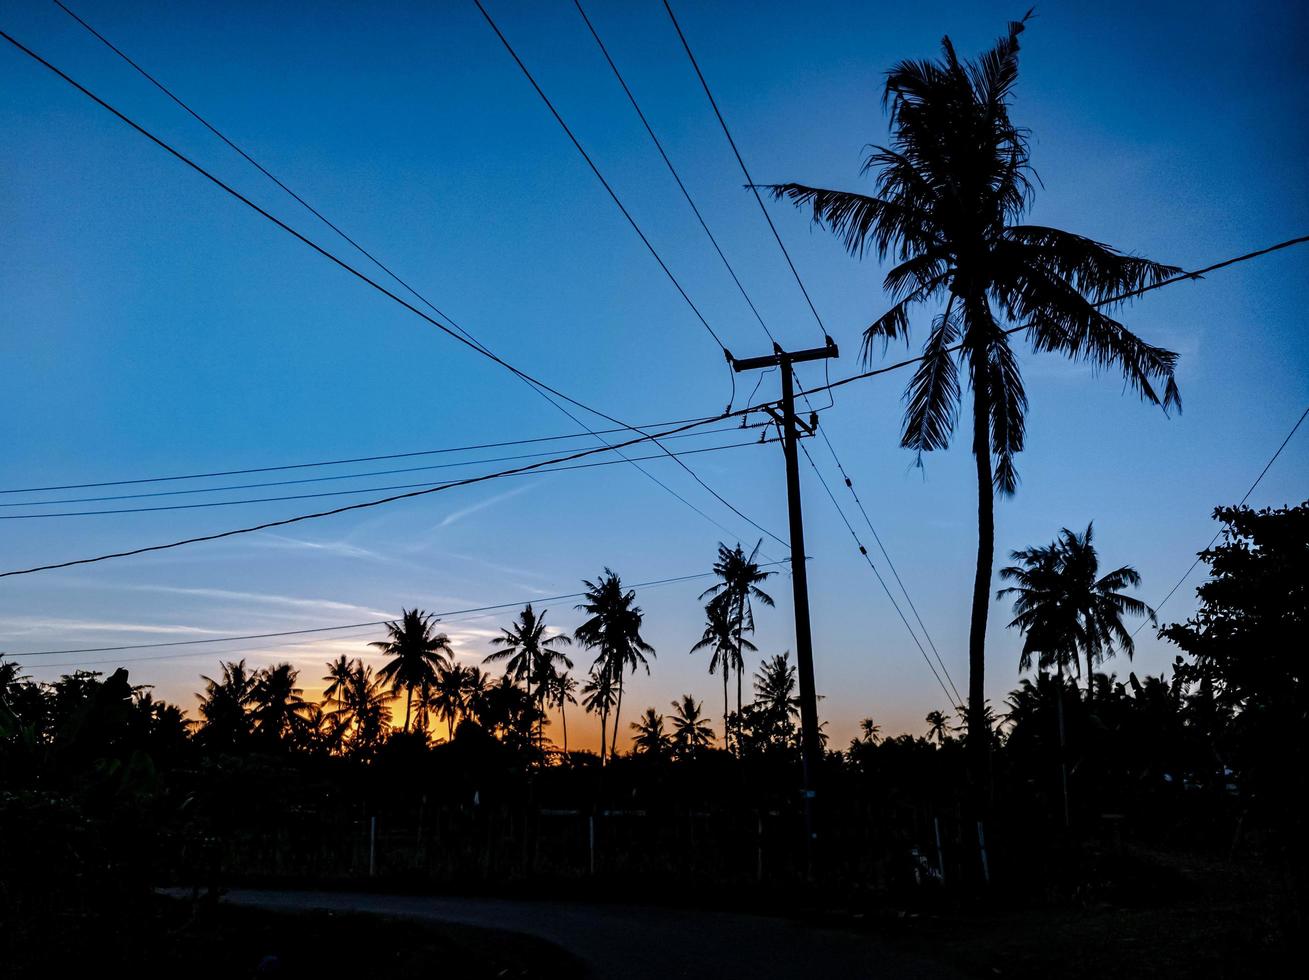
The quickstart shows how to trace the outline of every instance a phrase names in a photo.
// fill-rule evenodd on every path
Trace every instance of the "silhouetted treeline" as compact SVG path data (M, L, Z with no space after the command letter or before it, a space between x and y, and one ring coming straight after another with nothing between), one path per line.
M430 665L433 673L373 670L358 660L328 664L322 703L308 703L290 664L253 670L239 660L204 678L197 721L130 682L126 670L72 673L51 684L34 684L11 662L0 668L0 829L33 845L5 850L6 900L53 883L74 893L180 879L212 883L254 876L327 879L374 874L452 883L635 874L716 882L788 879L799 874L798 741L794 667L786 654L762 659L738 710L728 709L725 749L693 694L631 715L622 753L609 726L604 755L562 749L562 725L544 724L550 688L529 665L547 635L525 611L499 646L509 652L503 676L452 666L430 624L417 614L394 626L382 652ZM986 732L973 736L954 709L929 712L919 732L886 738L871 718L848 745L828 745L820 783L823 874L854 889L975 885L979 846L970 822L964 745L975 736L989 746L994 810L986 869L996 883L1038 879L1055 894L1093 889L1095 873L1067 850L1072 844L1136 842L1254 860L1276 858L1303 875L1303 824L1305 690L1302 652L1309 584L1309 505L1274 511L1222 508L1223 540L1203 557L1211 572L1196 616L1161 630L1181 651L1169 676L1085 674L1085 638L1060 639L1056 598L1106 578L1085 575L1089 535L1066 533L1043 558L1033 548L1014 557L1029 563L1017 624L1037 671L991 709ZM744 634L727 630L721 652L729 662ZM631 624L631 596L619 588L613 605ZM408 704L409 730L392 718L397 704Z

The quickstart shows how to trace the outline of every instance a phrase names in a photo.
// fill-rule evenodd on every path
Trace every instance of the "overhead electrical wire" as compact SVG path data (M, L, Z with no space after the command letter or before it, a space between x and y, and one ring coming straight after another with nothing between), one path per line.
M1236 506L1240 507L1244 505L1299 429L1301 425L1309 415L1309 407L1306 408L1269 460ZM1212 549L1222 533L1221 527L1214 535L1204 550L1195 559L1185 572L1161 600L1156 603L1153 608L1156 612L1166 604L1191 575L1202 560L1201 554ZM1134 638L1150 620L1143 620L1132 633Z
M603 187L677 291L729 361L729 372L735 379L730 367L730 356L722 340L701 312L634 218L557 109L480 0L472 0L506 50Z
M503 456L475 458L437 464L298 478L294 479L214 486L85 497L11 501L0 503L0 508L14 508L28 506L52 506L61 504L110 501L204 494L228 491L352 480L375 476L389 475L455 468L552 456L557 450ZM669 439L683 439L712 434L733 433L764 426L764 422L750 425L734 426L682 433ZM586 438L581 434L567 438ZM631 458L623 457L624 461L631 462ZM136 483L145 481L123 481L129 483Z
M641 430L569 396L514 366L481 344L462 335L451 327L429 315L327 249L290 226L260 206L193 160L118 110L43 57L1 29L0 37L63 80L130 127L257 213L367 285L386 296L456 340L541 390L546 391L581 409L631 431L637 432ZM699 484L726 507L757 530L785 546L785 541L747 516L701 479L684 461L678 464ZM720 524L670 489L664 487L721 528ZM671 452L665 450L665 455L675 458Z
M419 490L393 496L224 532L183 539L167 543L85 558L1 572L0 578L23 575L126 557L184 546L372 507L488 480L557 463L561 463L646 441L655 441L703 425L750 414L781 403L779 398L681 425L655 434L644 434L610 447L600 447L502 472L482 475L424 490ZM1230 259L1191 273L1184 273L1164 281L1105 300L1099 306L1178 282L1196 278L1204 273L1309 241L1308 235ZM810 389L797 392L798 396L809 395L898 370L921 361L923 354ZM1028 328L1020 325L1005 332L1014 333ZM946 353L957 351L961 344L946 349Z
M573 461L648 441L654 441L706 423L694 422L658 433L641 435L612 446L602 446L497 472L469 477L433 486L307 514L299 515L239 528L83 558L0 572L0 579L89 564L161 551L203 542L207 542L369 508L519 474ZM737 409L718 418L742 415L758 409Z
M959 711L964 702L949 674L948 669L938 654L936 659L941 669L939 672L884 579L820 470L803 442L797 441L799 446L855 543L859 552L874 574L939 685L947 699L955 710ZM949 689L940 676L943 672L949 683Z
M370 487L276 496L190 503L74 511L0 514L2 521L132 514L139 513L205 509L215 507L312 499L420 488L436 488L461 485L459 481L435 483L430 482ZM676 458L730 449L756 446L760 444L756 439L748 441L681 451L672 455ZM624 458L553 467L539 471L544 474L620 464L632 459ZM668 454L650 454L633 458L643 461L667 460ZM526 474L507 473L506 476Z
M0 489L0 494L40 493L56 491L196 480L221 477L265 473L457 453L585 438L588 433L582 432L432 449L327 460L172 475L69 484ZM701 421L704 416L656 423L643 423L641 428L657 428L692 421ZM609 433L631 431L625 428L599 429L596 433Z
M825 325L761 197L723 115L684 33L668 1L664 0L664 6L695 72L746 179L748 188L752 191L777 244L781 251L825 339L829 336Z
M791 256L766 206L715 97L668 0L664 0L664 6L743 175L778 246L819 327L825 342L828 337L828 331ZM860 499L834 445L824 427L820 427L822 438L840 473L843 481L853 498L932 651L943 670L944 663L898 571ZM826 481L806 448L806 453L816 473L827 489ZM960 698L956 688L954 697Z
M751 298L707 223L672 161L607 48L579 0L573 0L581 17L632 106L683 196L756 320L771 342L776 343L776 339Z
M487 356L492 352L468 331L339 226L292 189L112 42L59 0L53 1L76 22L224 143L232 149L436 315L447 321L451 327ZM534 380L520 373L517 378L598 441L605 443L599 432L584 423L553 394ZM671 487L632 460L626 460L653 483L705 519L730 535L731 531ZM633 427L623 425L622 429L605 431L634 431ZM699 482L699 477L683 463L684 468Z

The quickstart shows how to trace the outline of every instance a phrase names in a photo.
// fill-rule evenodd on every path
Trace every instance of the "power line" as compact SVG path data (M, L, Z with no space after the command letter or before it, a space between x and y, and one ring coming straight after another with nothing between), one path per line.
M1272 246L1231 258L1195 271L1184 272L1159 282L1113 296L1090 305L1098 307L1116 304L1154 290L1185 281L1196 280L1215 270L1253 259L1284 249L1309 242L1309 234L1284 241ZM835 381L796 392L796 398L834 390L855 382L872 378L911 366L924 360L927 355L917 355L903 360L855 374ZM1002 335L1011 335L1031 328L1030 324L1023 324L1003 330ZM959 352L965 346L962 342L942 349L937 355ZM758 410L766 404L778 404L774 401L753 406Z
M484 353L490 354L490 350L468 331L366 248L318 210L202 116L160 81L59 0L55 0L56 4L73 19L174 102L248 162L408 292ZM582 429L602 443L606 442L596 431L584 423L549 392L527 377L519 375L519 379ZM676 491L635 462L627 461L657 486L677 499L696 513L730 535L730 531ZM697 476L686 466L688 472L698 480Z
M558 463L562 463L606 451L604 446L498 473L482 475L424 490L419 490L249 527L97 556L9 571L0 573L1 578L94 563L189 545L377 506L432 493L458 486L481 482ZM607 448L613 450L646 441L655 441L702 425L742 416L780 404L779 398L682 425L656 434L644 434ZM1187 279L1192 279L1206 272L1308 241L1308 235L1225 261L1193 273L1187 273L1102 302L1115 302L1143 292ZM923 360L924 354L797 393L802 396L829 390L906 367ZM1012 333L1027 328L1021 325L1005 332ZM0 30L0 35L14 43L12 38ZM956 345L945 352L957 351L961 345Z
M1305 420L1309 415L1309 407L1306 408L1287 435L1262 469L1259 474L1236 506L1243 506L1249 498ZM1156 612L1169 601L1190 576L1203 559L1198 555L1182 576L1154 607ZM1204 551L1212 549L1222 532L1221 528L1211 539ZM1148 620L1141 622L1133 633L1134 638L1144 627Z
M284 471L467 452L485 449L501 448L584 438L589 433L572 433L561 435L545 436L451 447L328 460L162 476L58 485L0 489L0 494L39 493L56 491L196 480L212 478ZM704 416L656 423L643 423L641 428L654 428L702 420ZM594 434L631 431L627 428L597 429Z
M799 443L810 465L833 505L854 540L859 551L877 579L910 635L946 698L957 711L963 703L944 663L939 663L950 684L949 690L932 661L866 549L805 445ZM951 690L955 693L952 699Z
M945 669L941 656L927 628L898 572L894 563L870 518L848 474L845 470L830 440L820 426L820 431L844 482L886 562L906 601L922 633L938 662ZM958 698L957 688L955 692Z
M57 650L43 650L4 654L13 657L52 656L154 649L299 636L384 626L392 620L379 620L335 626L253 634L233 635L198 639ZM560 601L582 597L585 593L573 593L542 597L534 597L506 602L433 613L440 622L447 618L519 607L528 602L539 604ZM711 571L676 576L629 584L629 588L649 588L695 580L716 574ZM762 563L762 567L788 563L788 561Z
M727 356L727 348L632 216L616 192L597 166L484 6L480 0L473 1L507 51L586 163L667 277L721 350Z
M432 487L410 491L386 497L231 530L177 540L157 545L143 546L123 551L20 569L0 572L0 578L31 574L39 572L96 563L211 541L369 508L439 492L461 486L465 486L531 471L555 464L568 462L647 441L656 440L706 423L689 423L683 426L652 435L646 434L630 439L611 447L599 447L502 471L470 477ZM752 409L735 410L731 415L740 415ZM719 419L729 417L726 413Z
M664 0L664 6L712 108L729 143L749 187L752 192L767 223L825 339L829 336L825 325L766 207L722 113L693 52L668 1Z
M578 11L644 127L689 206L755 318L771 342L776 343L776 339L759 312L695 202L676 168L597 31L581 4L580 0L574 0Z
M501 456L477 458L445 463L282 480L193 488L46 500L23 500L0 503L0 508L14 508L28 506L52 506L62 504L112 501L214 493L227 491L310 484L359 479L367 477L429 471L552 456L557 450ZM761 424L755 424L687 432L668 438L673 439L695 438L703 435L739 432L743 429L756 428ZM585 437L581 433L563 438L580 439ZM121 481L125 483L143 483L147 481Z
M174 504L81 511L45 512L0 515L0 520L19 520L114 515L153 512L202 509L227 506L312 499L420 488L437 488L460 485L457 483L426 483L380 486L256 498L247 498L184 504ZM719 446L705 447L671 454L675 459L684 456L759 445L759 441L751 440ZM624 458L554 467L540 472L552 473L632 462L632 458ZM668 459L668 454L651 454L634 458L641 461Z
M47 60L0 29L1 37L155 144L275 225L355 277L453 338L541 390L546 391L596 416L635 432L641 431L558 390L514 366L484 346L459 334L450 327L424 312L347 262L282 221L169 144L134 121ZM683 462L678 463L699 484L726 507L757 530L785 546L785 541L749 518L711 487ZM659 484L722 529L720 524L660 482ZM672 453L665 450L666 455L673 457Z
M663 1L668 14L749 187L824 337L829 334L771 216L716 100L668 0ZM860 499L848 474L827 432L823 428L822 437L845 483L887 563L922 632L943 670L945 665L888 552ZM827 484L816 464L806 449L811 464L826 488ZM956 688L956 703L963 703Z

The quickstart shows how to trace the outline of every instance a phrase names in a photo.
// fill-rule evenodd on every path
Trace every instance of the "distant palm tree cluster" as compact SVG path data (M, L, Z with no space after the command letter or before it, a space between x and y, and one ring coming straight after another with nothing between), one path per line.
M546 624L546 613L527 604L490 644L496 648L481 663L502 668L498 675L458 662L450 640L433 615L412 608L386 626L387 638L368 644L386 658L378 668L344 654L328 664L320 703L305 700L296 669L285 663L251 671L243 660L222 664L218 678L203 677L197 738L213 750L281 744L322 749L337 754L366 759L386 741L400 713L399 732L426 740L436 736L433 725L444 725L444 741L452 741L465 721L502 741L529 748L542 759L556 748L544 732L550 712L558 711L564 758L569 754L567 706L579 704L600 721L599 757L602 764L618 752L627 675L642 669L648 674L656 651L641 635L645 614L617 574L607 567L597 579L585 581L582 600L576 608L587 616L572 636ZM753 679L754 700L742 701L746 655L755 652L753 603L774 604L759 585L774 573L761 570L754 553L720 544L712 569L718 581L701 595L708 626L692 652L710 650L709 672L722 675L724 748L758 750L796 742L795 670L786 654L767 659ZM664 730L664 716L651 706L629 727L631 752L651 757L689 758L714 745L716 736L697 698L687 693L671 704L671 733ZM575 665L566 651L576 645L593 653L593 661L581 681L571 673ZM727 692L733 672L736 677L736 709L731 711Z

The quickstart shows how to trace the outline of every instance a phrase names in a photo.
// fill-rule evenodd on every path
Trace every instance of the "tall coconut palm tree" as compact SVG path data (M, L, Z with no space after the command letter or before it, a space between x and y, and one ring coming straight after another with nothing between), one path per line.
M501 648L484 658L483 663L505 661L505 669L516 681L525 683L528 695L537 704L543 725L545 692L544 685L560 664L569 670L574 665L559 648L571 644L571 638L565 633L547 634L544 609L538 616L529 602L520 613L517 620L510 628L501 630L501 635L492 639L490 644ZM539 729L538 746L543 735Z
M748 648L754 650L744 639L746 632L754 633L753 602L758 601L769 608L775 604L772 598L758 586L775 572L764 572L756 561L761 541L747 557L739 543L732 550L720 542L718 548L718 555L712 570L720 580L700 595L701 600L709 597L726 611L734 636L735 646L732 667L737 677L737 711L739 716L742 705L742 677L744 670L743 651Z
M691 649L692 653L707 649L712 651L708 669L711 676L716 670L722 674L723 688L723 708L724 748L728 748L729 718L729 700L728 689L729 679L734 665L743 664L742 649L754 652L758 649L752 642L744 638L743 631L737 629L734 613L727 604L714 597L705 606L706 623L702 637Z
M1119 373L1146 402L1181 408L1174 377L1175 353L1144 343L1108 314L1119 298L1178 273L1177 268L1123 254L1106 245L1058 229L1020 223L1033 200L1026 132L1010 121L1009 102L1018 74L1019 37L1025 23L1015 21L993 48L974 62L961 60L947 37L940 60L904 60L889 71L883 91L892 130L890 147L873 146L862 170L876 174L871 195L787 183L770 187L775 196L812 209L813 219L838 235L852 254L895 258L884 284L895 304L864 331L864 357L870 360L874 344L910 336L909 309L927 301L940 304L907 392L902 445L922 453L946 448L954 431L961 399L960 368L972 392L971 450L975 456L979 531L969 636L969 710L974 731L985 730L985 638L994 547L994 494L1011 495L1018 484L1014 457L1023 447L1027 400L1011 333L1023 329L1035 350L1056 352ZM988 768L984 740L974 740L973 766L980 783Z
M692 694L684 694L681 698L672 702L673 714L671 718L672 728L671 742L679 757L694 758L699 749L710 747L714 737L712 727L704 720L701 703L696 701Z
M566 717L566 705L570 703L575 705L579 702L577 698L578 684L575 678L566 671L554 671L544 685L546 704L559 709L563 741L563 752L566 759L568 755L568 741Z
M619 576L606 567L601 577L595 582L585 581L584 601L576 607L590 616L575 632L575 638L587 648L599 650L596 661L616 691L613 726L610 744L610 756L615 752L621 711L625 674L643 665L649 674L647 655L654 656L654 648L642 638L640 631L643 623L643 612L635 603L635 591L624 590Z
M373 641L368 645L384 652L392 658L378 672L378 678L391 685L394 691L404 690L406 696L404 731L409 731L414 689L422 684L433 682L439 670L448 666L448 659L453 653L447 635L434 631L435 617L416 609L403 611L401 621L387 623L388 639L381 641Z

